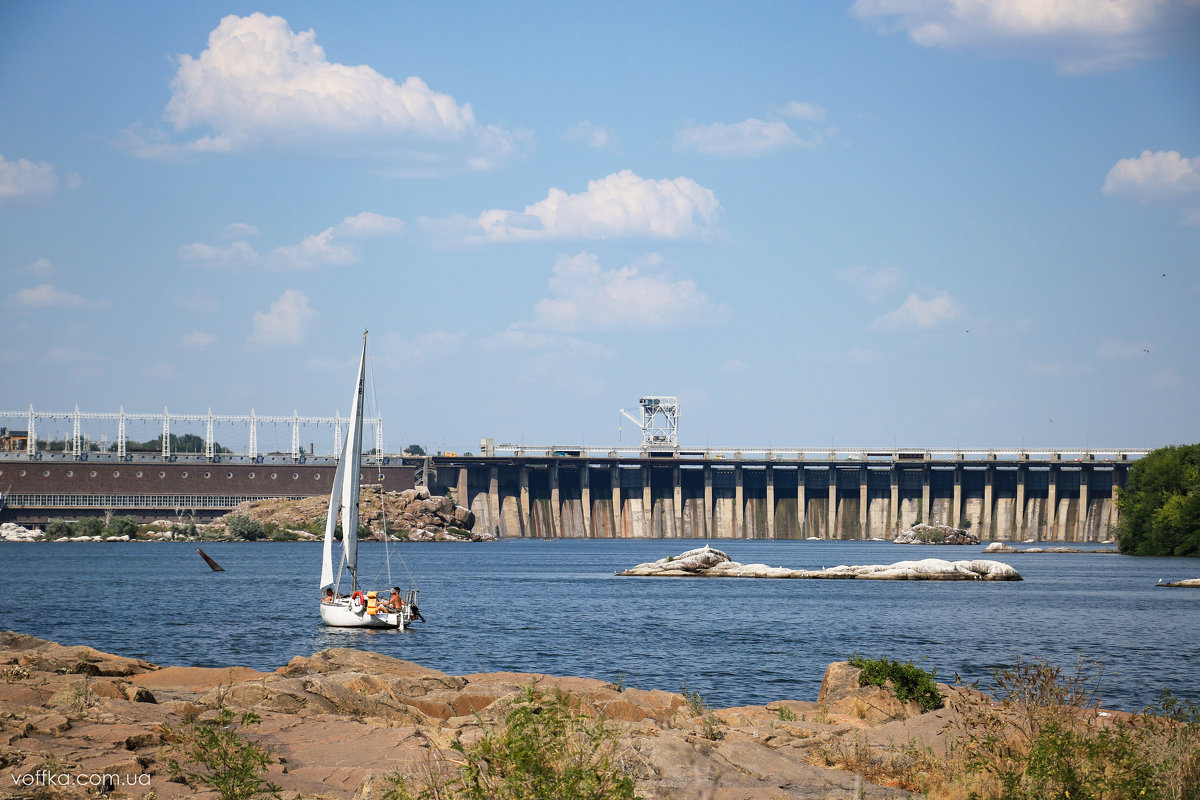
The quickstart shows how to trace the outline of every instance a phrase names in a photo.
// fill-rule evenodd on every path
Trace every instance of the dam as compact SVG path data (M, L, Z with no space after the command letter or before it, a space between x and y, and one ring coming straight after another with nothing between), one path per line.
M801 451L638 453L557 449L540 451L514 450L509 456L490 452L485 439L484 456L438 456L431 491L446 492L476 514L476 528L507 537L585 538L890 539L919 521L967 529L981 539L1075 542L1107 542L1118 519L1117 489L1125 484L1130 461L1143 451L1076 452L1000 451Z
M1109 541L1120 518L1116 497L1141 449L1005 449L685 448L677 443L678 403L674 397L643 397L641 419L622 411L643 430L640 445L620 447L502 445L483 437L478 455L449 453L421 456L385 451L381 420L374 420L376 447L360 464L361 481L392 492L421 485L473 510L477 529L505 537L541 538L890 539L919 521L965 528L981 539L1092 542ZM303 444L302 430L316 429L325 436L324 453L339 450L342 417L322 418L197 415L60 412L34 412L0 414L24 419L28 430L5 429L0 439L0 520L34 523L91 516L131 515L141 521L176 518L203 521L225 513L243 501L270 497L300 498L328 494L337 459ZM162 432L152 450L126 448L126 422L143 418ZM220 424L246 426L248 446L239 453L217 446L213 430ZM194 452L176 452L172 427L188 421L206 425ZM90 442L82 426L89 418L117 422L116 442L106 447ZM54 450L32 431L55 421L70 423L69 433ZM260 426L278 425L284 433L274 450L258 446Z

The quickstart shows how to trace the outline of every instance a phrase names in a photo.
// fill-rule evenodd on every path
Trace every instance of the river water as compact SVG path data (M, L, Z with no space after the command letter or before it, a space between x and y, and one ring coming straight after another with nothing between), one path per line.
M824 667L853 653L919 661L942 679L989 680L994 669L1036 657L1069 668L1080 658L1104 663L1102 695L1108 705L1134 710L1154 702L1163 687L1200 702L1200 590L1153 588L1156 581L1200 576L1200 560L1144 559L1108 554L1017 554L986 556L1012 564L1025 577L1023 582L919 582L816 580L618 578L613 572L704 544L677 540L512 540L491 544L409 543L393 545L403 557L386 573L383 543L360 544L360 573L370 586L408 585L405 564L422 590L421 611L428 621L406 632L329 629L318 624L319 543L209 543L203 548L227 570L211 573L191 543L0 543L5 587L0 605L0 628L166 664L277 669L293 657L336 646L374 650L454 674L506 670L595 677L641 688L677 691L685 684L718 707L786 699L815 700ZM982 558L981 547L909 546L869 542L713 541L736 561L802 568L881 563L930 557L952 560Z

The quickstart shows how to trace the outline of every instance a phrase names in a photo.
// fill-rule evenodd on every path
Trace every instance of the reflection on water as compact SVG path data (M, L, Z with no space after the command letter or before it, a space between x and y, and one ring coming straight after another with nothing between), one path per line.
M1020 658L1043 658L1069 667L1081 656L1106 663L1106 700L1124 708L1137 708L1154 701L1161 687L1200 700L1200 591L1152 588L1158 578L1175 579L1200 575L1196 560L1136 559L1115 555L997 555L1024 575L1021 583L973 583L717 579L709 580L616 578L613 571L690 548L696 541L507 541L495 544L405 544L402 551L422 590L421 610L428 622L409 631L331 629L318 624L319 544L210 544L204 549L227 569L214 574L203 562L192 544L0 544L11 589L0 611L0 627L164 663L276 669L294 657L330 647L367 648L455 674L504 670L580 675L612 680L621 672L627 685L678 691L685 681L715 705L759 703L782 698L815 699L825 665L855 652L921 661L944 677L988 678L992 669ZM808 568L922 558L981 559L980 547L903 547L886 543L726 541L713 543L739 561ZM383 560L381 545L363 543L364 583L381 588L393 585L386 572L367 573Z

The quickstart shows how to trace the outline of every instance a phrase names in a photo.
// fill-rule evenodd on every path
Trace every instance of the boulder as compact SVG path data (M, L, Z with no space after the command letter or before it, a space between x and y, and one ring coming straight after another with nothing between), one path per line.
M974 545L979 543L979 538L966 530L945 525L934 525L923 523L919 523L899 534L893 541L898 544Z
M939 559L925 559L917 561L903 561L888 565L841 565L820 570L807 570L756 564L747 565L732 561L724 552L708 548L685 552L678 557L640 564L617 574L623 576L676 577L727 577L795 579L939 580L996 580L1019 581L1022 576L1012 567L1000 562L981 560L951 562Z

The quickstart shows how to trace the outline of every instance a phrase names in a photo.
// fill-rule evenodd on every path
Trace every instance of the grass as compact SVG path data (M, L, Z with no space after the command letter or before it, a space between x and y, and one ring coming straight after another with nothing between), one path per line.
M383 800L539 800L543 798L586 798L590 800L634 800L637 796L634 781L625 768L619 746L619 732L602 719L592 720L572 709L567 696L560 692L544 692L530 686L516 699L507 704L503 722L471 745L456 739L452 744L453 762L449 770L430 764L420 776L396 772L387 777Z

